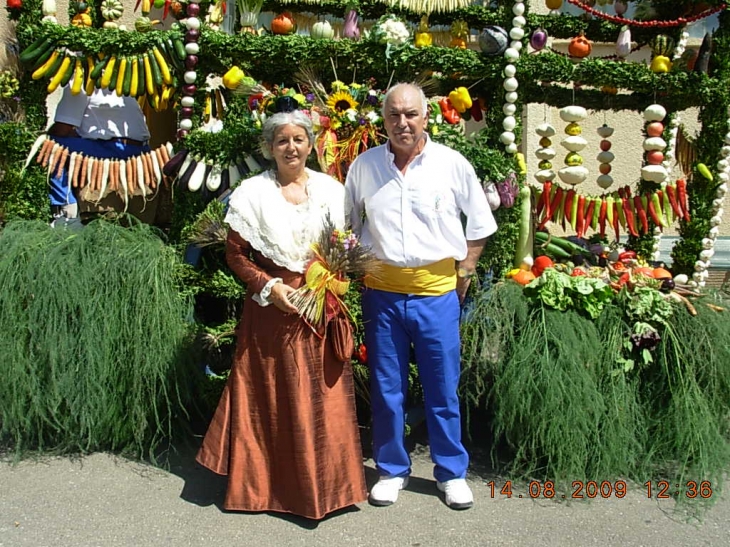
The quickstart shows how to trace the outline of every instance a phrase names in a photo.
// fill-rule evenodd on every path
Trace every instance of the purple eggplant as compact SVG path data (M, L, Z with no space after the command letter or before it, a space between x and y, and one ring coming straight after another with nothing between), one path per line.
M189 151L185 149L182 149L174 155L168 162L166 162L162 169L164 174L169 177L173 177L177 174Z
M547 32L542 28L537 28L532 34L530 38L530 45L534 50L538 51L544 48L547 42L548 36Z

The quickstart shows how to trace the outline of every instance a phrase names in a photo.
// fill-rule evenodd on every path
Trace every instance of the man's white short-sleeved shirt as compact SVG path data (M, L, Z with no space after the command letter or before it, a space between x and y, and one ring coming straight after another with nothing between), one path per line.
M489 236L498 229L482 187L471 164L458 152L448 147L432 141L426 137L427 141L422 151L409 165L404 175L394 164L394 157L387 143L369 150L358 156L349 169L346 184L346 209L354 231L359 234L363 243L371 247L378 258L393 266L409 268L419 267L452 257L459 262L467 256L467 240L478 240ZM466 217L466 227L462 223L462 212Z

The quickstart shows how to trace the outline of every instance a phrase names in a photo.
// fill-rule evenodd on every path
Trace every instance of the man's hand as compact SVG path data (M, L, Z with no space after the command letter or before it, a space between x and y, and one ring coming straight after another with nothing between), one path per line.
M457 276L456 291L459 299L459 303L463 304L465 298L469 288L471 281L471 276L461 277Z
M298 313L298 309L290 302L288 298L289 294L295 291L295 289L283 283L275 283L272 288L268 300L283 312L288 314L293 313Z

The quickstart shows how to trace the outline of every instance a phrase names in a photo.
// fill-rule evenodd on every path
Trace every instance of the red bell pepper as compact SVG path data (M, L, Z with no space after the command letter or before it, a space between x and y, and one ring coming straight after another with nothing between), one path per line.
M622 203L622 207L626 221L627 226L629 230L630 235L638 238L639 235L636 229L634 213L628 198L626 197L621 198Z
M453 125L460 122L461 118L457 110L453 106L450 101L448 97L443 97L438 103L443 117L447 122Z
M682 210L682 216L686 222L690 221L689 203L688 198L686 187L686 181L683 179L677 179L677 197L678 203ZM671 195L670 198L671 201Z
M637 195L633 197L634 207L636 211L639 222L640 221L643 234L647 234L649 232L648 221L646 211L643 206L641 196Z

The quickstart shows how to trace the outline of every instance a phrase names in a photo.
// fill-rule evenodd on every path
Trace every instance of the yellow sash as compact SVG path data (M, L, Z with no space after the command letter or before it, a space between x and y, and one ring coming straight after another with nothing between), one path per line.
M369 288L391 292L424 296L440 296L456 288L456 274L455 261L452 257L431 264L415 268L402 268L386 264L382 264L377 274L365 276L364 285Z

